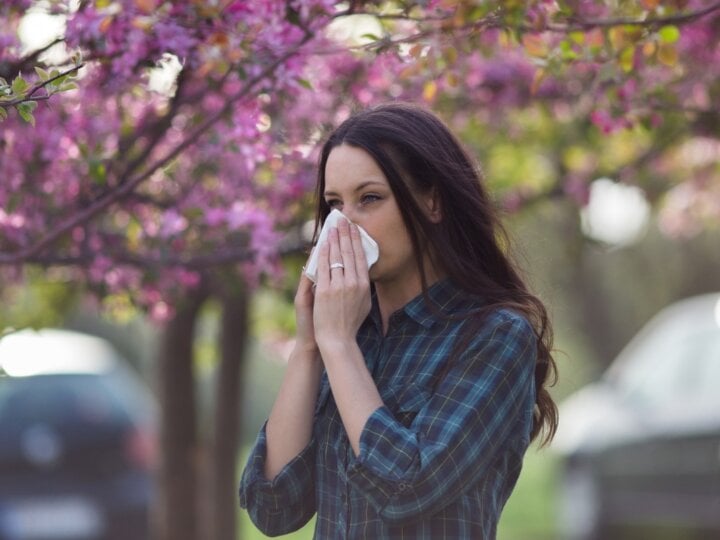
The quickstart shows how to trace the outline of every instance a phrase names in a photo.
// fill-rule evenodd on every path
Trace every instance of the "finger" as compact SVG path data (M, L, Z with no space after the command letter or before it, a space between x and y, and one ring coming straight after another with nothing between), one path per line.
M368 271L367 258L366 258L362 243L362 239L359 228L356 224L352 224L350 228L350 238L352 243L356 272L358 276L368 276Z
M351 225L347 220L343 220L338 224L339 244L342 263L345 265L344 272L345 279L353 279L357 276L356 265L356 261L353 243L351 237Z
M328 259L330 280L342 279L344 274L344 268L337 267L333 268L333 265L339 264L344 264L342 254L340 250L339 239L339 233L337 228L332 228L329 232L328 238L329 250L329 255Z
M303 268L298 286L297 293L303 295L312 293L312 289L313 283L311 279L305 274L305 269Z

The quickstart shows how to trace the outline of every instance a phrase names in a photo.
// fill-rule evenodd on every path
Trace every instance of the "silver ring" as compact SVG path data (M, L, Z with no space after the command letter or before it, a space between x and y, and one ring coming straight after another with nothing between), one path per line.
M330 269L339 269L337 268L343 269L345 268L343 263L337 262L339 263L333 263L330 265Z

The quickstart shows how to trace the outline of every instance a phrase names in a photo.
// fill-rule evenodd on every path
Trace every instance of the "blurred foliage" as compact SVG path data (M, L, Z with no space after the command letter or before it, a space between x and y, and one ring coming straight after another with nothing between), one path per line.
M0 286L0 302L4 308L0 312L0 335L12 329L18 330L24 328L38 328L52 326L60 326L69 312L76 304L79 298L80 289L77 285L63 276L62 272L47 272L34 267L27 267L23 270L25 282L9 283Z

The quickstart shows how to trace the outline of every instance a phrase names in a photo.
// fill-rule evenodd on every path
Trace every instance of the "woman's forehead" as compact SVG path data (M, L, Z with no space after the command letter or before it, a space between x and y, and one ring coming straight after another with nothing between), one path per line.
M340 145L332 150L328 157L325 168L325 192L352 191L360 189L369 183L387 186L388 182L380 167L370 155L364 149L346 145Z

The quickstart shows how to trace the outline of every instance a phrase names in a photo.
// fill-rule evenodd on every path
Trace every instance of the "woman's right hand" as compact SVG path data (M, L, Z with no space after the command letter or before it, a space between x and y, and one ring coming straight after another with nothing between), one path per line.
M307 277L303 270L294 302L296 317L296 348L309 352L317 352L317 345L314 332L313 321L313 311L314 297L313 282Z

